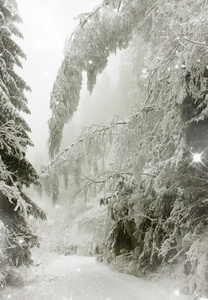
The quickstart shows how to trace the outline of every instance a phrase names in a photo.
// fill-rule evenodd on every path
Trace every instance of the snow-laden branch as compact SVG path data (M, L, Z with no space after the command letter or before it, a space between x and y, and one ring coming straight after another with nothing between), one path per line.
M77 108L79 101L80 92L82 85L82 72L86 70L88 81L88 91L92 92L95 84L97 75L103 71L107 65L110 54L115 53L117 49L125 49L131 39L134 26L138 21L136 14L135 3L132 1L128 2L124 2L122 7L119 11L113 7L104 4L98 9L82 18L82 22L75 30L72 36L66 43L65 57L59 71L51 94L50 107L52 110L52 116L49 122L50 135L49 142L49 152L51 159L58 153L62 137L62 133L64 126L72 117Z
M17 126L13 120L11 120L5 123L0 125L0 148L4 150L7 154L11 154L16 156L22 158L25 156L26 146L29 142L31 145L31 141L26 137L22 135L20 135L20 132L24 130L22 126Z
M206 43L201 42L189 39L188 38L181 35L180 33L176 32L177 35L182 39L190 43L200 46L204 47L208 47L208 44Z
M91 158L100 152L101 147L104 151L107 146L106 141L117 134L119 129L118 127L122 127L127 125L128 123L119 116L115 116L111 121L104 124L94 124L91 126L84 129L82 133L75 142L65 149L64 149L57 155L55 159L50 162L46 167L46 169L54 168L54 167L59 169L60 162L70 160L71 156L73 161L80 154L78 153L82 153L86 156L90 156Z

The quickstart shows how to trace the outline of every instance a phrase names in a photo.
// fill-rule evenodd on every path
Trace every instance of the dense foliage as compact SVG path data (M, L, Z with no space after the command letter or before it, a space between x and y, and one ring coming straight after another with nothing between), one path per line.
M45 214L24 194L22 190L23 186L28 187L31 183L38 184L38 176L35 170L26 157L26 149L28 145L33 145L28 135L30 128L22 116L21 112L30 113L27 106L27 100L23 92L30 90L22 78L19 77L15 70L16 66L21 67L21 58L25 58L25 55L15 41L14 37L23 38L15 24L21 20L15 0L2 0L0 3L0 101L0 218L6 229L0 232L0 255L1 272L5 272L3 266L10 264L18 266L24 263L28 264L31 260L30 248L36 243L37 238L27 221L27 215L32 214L37 217L45 218ZM0 283L4 280L0 280Z
M63 151L47 166L42 171L42 181L46 189L58 198L58 179L62 173L67 184L74 180L79 191L88 191L92 189L90 196L97 194L101 204L108 209L111 222L108 238L103 241L104 246L100 245L100 256L117 265L123 264L122 270L138 275L169 271L170 276L180 276L180 288L184 292L207 296L208 292L207 225L208 202L207 193L207 156L208 64L208 52L207 1L166 1L162 0L142 2L143 1L106 1L92 12L81 16L79 25L66 46L66 55L55 82L51 99L52 117L49 123L50 131L49 154L53 157L59 149L63 126L70 119L77 107L81 85L81 75L83 70L87 71L89 91L93 89L97 74L103 70L107 63L107 57L118 48L126 48L131 40L130 49L126 57L129 61L129 67L137 78L137 85L129 93L137 98L137 103L131 114L125 121L116 117L112 122L102 126L92 126L72 145ZM193 159L193 153L201 153L199 161ZM102 189L103 196L99 195Z

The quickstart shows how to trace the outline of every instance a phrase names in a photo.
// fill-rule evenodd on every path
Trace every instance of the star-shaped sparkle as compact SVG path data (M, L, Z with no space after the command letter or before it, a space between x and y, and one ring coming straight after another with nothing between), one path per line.
M189 151L192 155L192 163L191 161L190 165L194 163L201 163L207 170L208 168L204 163L203 160L207 160L203 157L203 153L208 149L208 147L206 148L200 153L192 153L189 149Z

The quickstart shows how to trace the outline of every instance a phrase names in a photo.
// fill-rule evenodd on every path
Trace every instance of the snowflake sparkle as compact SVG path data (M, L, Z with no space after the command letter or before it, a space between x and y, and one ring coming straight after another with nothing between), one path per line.
M193 162L201 162L201 153L194 153L193 156Z
M194 163L201 163L204 167L208 169L206 165L204 164L203 160L207 161L205 157L203 157L203 153L208 149L208 147L206 148L200 153L192 153L189 149L190 154L191 152L192 158L192 162L189 164L192 165Z

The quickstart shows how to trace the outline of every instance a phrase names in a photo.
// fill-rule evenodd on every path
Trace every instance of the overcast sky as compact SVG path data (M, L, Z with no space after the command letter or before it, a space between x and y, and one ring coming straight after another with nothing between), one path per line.
M24 36L24 40L18 40L19 45L21 46L27 57L27 61L23 63L23 70L18 69L18 72L31 87L33 93L28 93L27 97L29 101L29 107L31 111L31 116L24 116L32 130L31 138L36 147L28 150L28 157L34 164L34 158L37 152L42 153L43 159L46 155L46 143L48 139L48 127L47 122L50 117L49 103L51 90L63 57L64 40L71 34L79 22L73 18L83 12L89 12L103 1L100 0L18 0L19 11L23 20L23 24L19 24L18 26Z

